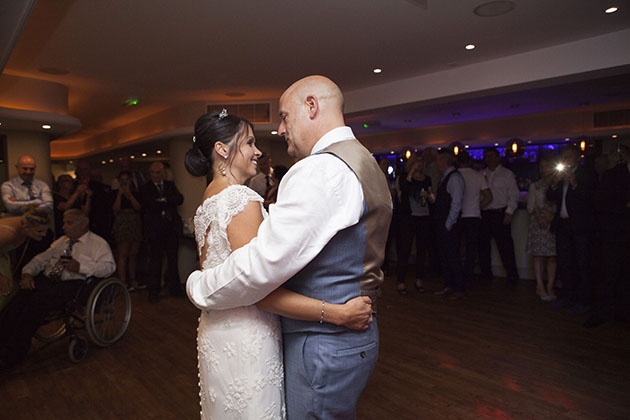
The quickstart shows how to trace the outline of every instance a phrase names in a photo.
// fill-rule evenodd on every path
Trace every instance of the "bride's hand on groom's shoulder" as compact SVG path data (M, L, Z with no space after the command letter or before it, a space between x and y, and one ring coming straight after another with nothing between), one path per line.
M344 319L341 325L343 325L351 329L360 330L364 330L368 328L372 321L372 310L371 299L366 296L360 296L347 301L343 306Z

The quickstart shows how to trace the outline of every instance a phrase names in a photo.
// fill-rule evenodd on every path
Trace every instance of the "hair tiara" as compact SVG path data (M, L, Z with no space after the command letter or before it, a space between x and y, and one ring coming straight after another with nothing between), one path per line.
M227 117L228 115L228 113L226 109L224 107L221 112L220 112L218 116L219 120L221 120Z

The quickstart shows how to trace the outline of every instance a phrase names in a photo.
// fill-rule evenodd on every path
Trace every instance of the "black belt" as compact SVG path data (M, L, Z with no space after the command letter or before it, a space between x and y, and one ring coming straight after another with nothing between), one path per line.
M505 211L507 207L502 207L504 208L492 209L486 209L482 210L482 212L491 213L501 213L505 212Z

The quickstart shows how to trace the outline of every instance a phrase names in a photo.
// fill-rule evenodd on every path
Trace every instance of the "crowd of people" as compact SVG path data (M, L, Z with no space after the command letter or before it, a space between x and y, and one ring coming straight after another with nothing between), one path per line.
M538 160L537 179L529 184L527 194L522 194L508 159L502 159L499 151L492 148L484 149L483 161L474 161L466 151L460 151L456 157L452 150L428 148L412 156L396 171L391 171L392 162L384 157L379 165L387 177L394 205L394 212L383 269L389 272L392 244L396 246L397 272L397 291L405 296L408 292L405 284L414 237L416 250L414 286L419 293L424 291L424 280L428 274L441 275L445 281L444 288L436 292L454 300L461 299L474 281L485 282L492 280L491 241L495 241L508 285L515 285L519 280L512 229L513 214L520 207L528 213L528 227L525 250L532 257L538 297L556 307L569 307L572 314L591 313L584 325L588 327L598 326L614 317L625 319L628 315L625 309L628 303L628 265L621 263L629 257L630 229L630 154L627 146L620 144L616 152L584 162L576 147L564 146L555 157L552 153L541 155Z

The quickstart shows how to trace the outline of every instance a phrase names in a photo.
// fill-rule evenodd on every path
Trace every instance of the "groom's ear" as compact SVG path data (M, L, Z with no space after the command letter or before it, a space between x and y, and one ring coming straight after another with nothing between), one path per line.
M307 109L308 115L311 120L315 118L317 114L319 109L319 105L317 97L311 94L306 97L305 104Z

